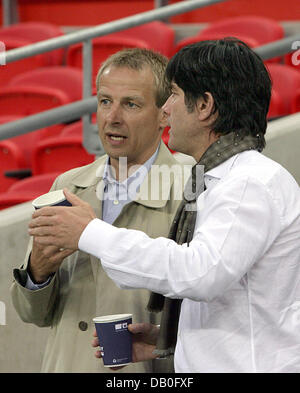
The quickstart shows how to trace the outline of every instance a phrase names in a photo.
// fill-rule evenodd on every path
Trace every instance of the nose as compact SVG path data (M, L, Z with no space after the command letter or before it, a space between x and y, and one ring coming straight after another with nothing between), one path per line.
M111 124L121 124L122 122L122 111L120 105L118 105L117 103L113 103L110 108L106 110L106 114L105 116L107 121Z

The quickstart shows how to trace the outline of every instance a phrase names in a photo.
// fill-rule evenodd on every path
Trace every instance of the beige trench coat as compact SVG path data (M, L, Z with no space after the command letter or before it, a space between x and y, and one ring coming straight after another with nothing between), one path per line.
M11 288L11 292L13 303L19 315L24 322L32 323L40 327L51 326L42 366L42 372L111 372L110 368L104 368L102 360L96 359L94 355L95 350L91 345L93 329L92 317L110 314L127 313L133 313L133 322L155 322L159 324L160 314L151 317L146 308L149 297L149 292L145 290L121 290L109 279L103 270L99 260L83 252L79 251L66 258L48 286L36 291L32 291L25 288L27 263L31 250L30 244L22 268L14 270L14 281ZM129 203L123 210L115 222L114 226L142 230L152 237L167 236L174 215L179 204L183 185L177 185L173 178L169 184L161 175L161 185L153 183L153 175L154 167L153 165L142 185L136 201ZM106 155L91 164L80 168L76 168L59 176L53 184L52 189L59 189L66 187L91 205L100 219L102 214L102 204L97 196L103 192L103 182L102 177ZM171 372L173 365L171 360L156 360L152 362L147 362L132 364L117 372ZM160 166L165 165L169 168L178 163L162 142L155 164ZM161 195L157 200L147 200L151 192L150 182L156 191L163 185L165 195Z

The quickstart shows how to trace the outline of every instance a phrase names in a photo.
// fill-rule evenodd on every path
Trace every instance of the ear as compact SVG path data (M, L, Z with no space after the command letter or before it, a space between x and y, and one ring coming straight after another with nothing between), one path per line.
M200 97L197 102L197 106L198 116L199 120L202 121L208 120L211 115L212 115L214 108L214 99L211 93L209 92L204 92L204 97Z
M160 107L159 122L159 130L162 131L168 126L168 117L167 113L163 110L163 106L161 109Z

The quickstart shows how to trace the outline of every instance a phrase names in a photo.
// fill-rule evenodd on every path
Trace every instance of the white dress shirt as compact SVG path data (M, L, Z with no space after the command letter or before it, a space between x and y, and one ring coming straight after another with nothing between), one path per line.
M143 232L116 228L98 219L91 221L80 237L79 248L101 259L102 265L110 277L122 288L145 288L172 298L183 298L175 356L175 372L300 372L300 189L293 177L278 164L255 151L248 151L238 154L205 174L206 191L200 195L197 201L198 211L194 237L189 246L181 246L166 238L151 239Z

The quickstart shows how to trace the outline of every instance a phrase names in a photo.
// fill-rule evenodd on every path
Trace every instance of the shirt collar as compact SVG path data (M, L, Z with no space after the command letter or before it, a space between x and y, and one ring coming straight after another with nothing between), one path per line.
M114 175L114 171L111 165L110 164L110 159L111 158L107 157L105 165L102 179L103 179L105 186L109 184L117 184L126 186L128 185L134 180L138 177L139 184L141 184L145 177L145 176L149 171L152 165L156 159L158 154L160 143L152 156L142 165L124 181L120 182L116 180Z
M210 170L205 173L204 177L211 178L221 179L222 178L230 171L234 164L236 160L240 153L237 154L231 157L225 161L221 164Z
M154 195L159 195L158 200L151 198L151 185L153 186L151 178L153 174L153 166L166 166L170 168L170 170L177 165L181 165L170 152L164 143L161 141L156 158L153 156L153 164L141 184L140 189L135 198L135 202L151 208L160 208L164 207L170 198L170 193L174 181L172 177L169 184L162 183L164 190L164 192L160 192L160 182L154 182L155 187L154 191ZM76 171L72 180L72 184L76 187L85 188L95 186L103 180L104 169L107 162L107 154L99 158L94 162L82 168L78 168L72 171ZM105 186L104 180L102 185ZM165 189L169 190L165 193Z

